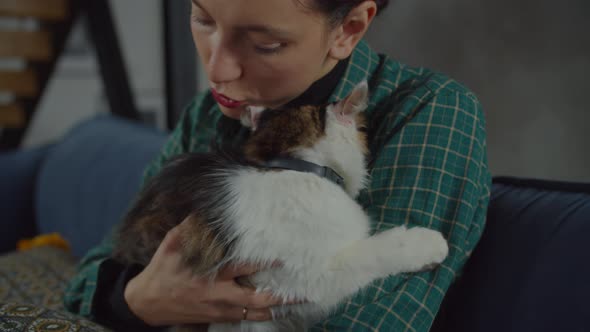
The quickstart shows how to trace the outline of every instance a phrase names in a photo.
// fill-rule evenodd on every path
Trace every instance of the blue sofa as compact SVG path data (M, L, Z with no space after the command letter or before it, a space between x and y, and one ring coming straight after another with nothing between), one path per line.
M510 178L495 178L485 233L464 271L447 295L433 326L432 331L474 332L486 331L590 331L590 258L590 184L566 183ZM103 115L84 122L75 127L59 142L50 146L0 155L0 253L5 253L0 259L0 313L3 303L23 303L36 306L48 306L47 296L22 296L28 292L27 285L20 285L15 272L21 265L9 262L26 262L21 253L13 252L17 240L39 234L58 232L71 243L73 256L59 258L61 254L52 254L51 259L61 259L62 268L52 270L53 275L63 272L49 291L53 291L51 308L63 319L62 309L55 299L60 297L66 281L74 272L75 261L99 242L121 218L138 189L143 168L155 157L166 138L165 133L107 115ZM37 258L31 260L31 271L45 264L38 249ZM81 331L97 331L101 328L78 320ZM19 288L19 295L3 290L2 286ZM46 277L45 272L36 272L41 279ZM5 320L0 316L0 331ZM2 280L11 278L11 272L16 280ZM35 323L33 317L26 324ZM20 276L29 273L20 271ZM71 320L79 319L68 315Z

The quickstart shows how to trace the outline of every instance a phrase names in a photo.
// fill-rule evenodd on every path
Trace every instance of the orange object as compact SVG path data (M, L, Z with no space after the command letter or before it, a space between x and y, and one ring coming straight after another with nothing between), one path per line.
M30 249L43 246L51 246L63 249L69 251L70 247L69 243L64 239L57 233L51 233L37 236L31 239L25 239L18 241L17 245L17 249L20 251L30 250Z

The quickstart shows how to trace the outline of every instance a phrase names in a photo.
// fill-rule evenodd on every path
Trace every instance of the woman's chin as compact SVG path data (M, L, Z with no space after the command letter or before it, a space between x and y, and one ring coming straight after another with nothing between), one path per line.
M227 117L234 119L239 120L242 113L245 109L244 105L239 107L233 108L228 108L224 106L220 105L219 105L221 112Z

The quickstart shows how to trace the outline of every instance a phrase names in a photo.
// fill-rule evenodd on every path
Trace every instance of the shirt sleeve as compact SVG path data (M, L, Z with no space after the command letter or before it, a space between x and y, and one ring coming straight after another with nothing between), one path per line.
M113 230L110 235L105 238L101 244L91 250L83 257L78 266L76 275L68 282L64 296L64 304L66 309L71 312L89 318L94 318L93 306L96 301L95 297L102 265L109 259L113 250ZM160 154L146 167L142 181L142 187L148 179L159 172L166 160L173 156L190 150L190 144L195 141L194 137L195 119L195 109L197 108L199 97L185 108L180 120L175 128L162 148Z
M164 326L150 326L138 317L132 311L125 300L124 293L127 283L143 270L144 266L136 265L126 266L117 262L112 259L108 259L103 262L99 275L93 308L93 315L96 322L114 331L125 331L132 332L136 331L149 332L159 332L166 331L168 327Z
M313 327L311 331L428 331L432 323L447 290L464 265L482 233L488 204L491 180L487 165L484 117L479 102L471 93L449 90L437 94L424 104L416 116L391 138L387 139L372 169L370 186L361 200L368 202L365 207L371 218L374 232L379 232L396 226L405 225L409 227L421 226L441 231L449 243L449 256L437 269L418 273L407 273L376 281L344 304L329 318Z

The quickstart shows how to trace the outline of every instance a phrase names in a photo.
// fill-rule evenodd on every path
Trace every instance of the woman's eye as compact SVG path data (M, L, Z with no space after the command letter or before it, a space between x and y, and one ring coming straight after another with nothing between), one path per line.
M213 25L214 23L210 20L204 19L194 16L192 18L193 22L197 23L197 24L205 27L209 27Z
M274 54L278 52L284 47L284 43L272 43L274 44L260 45L255 46L255 48L258 53L265 54Z

